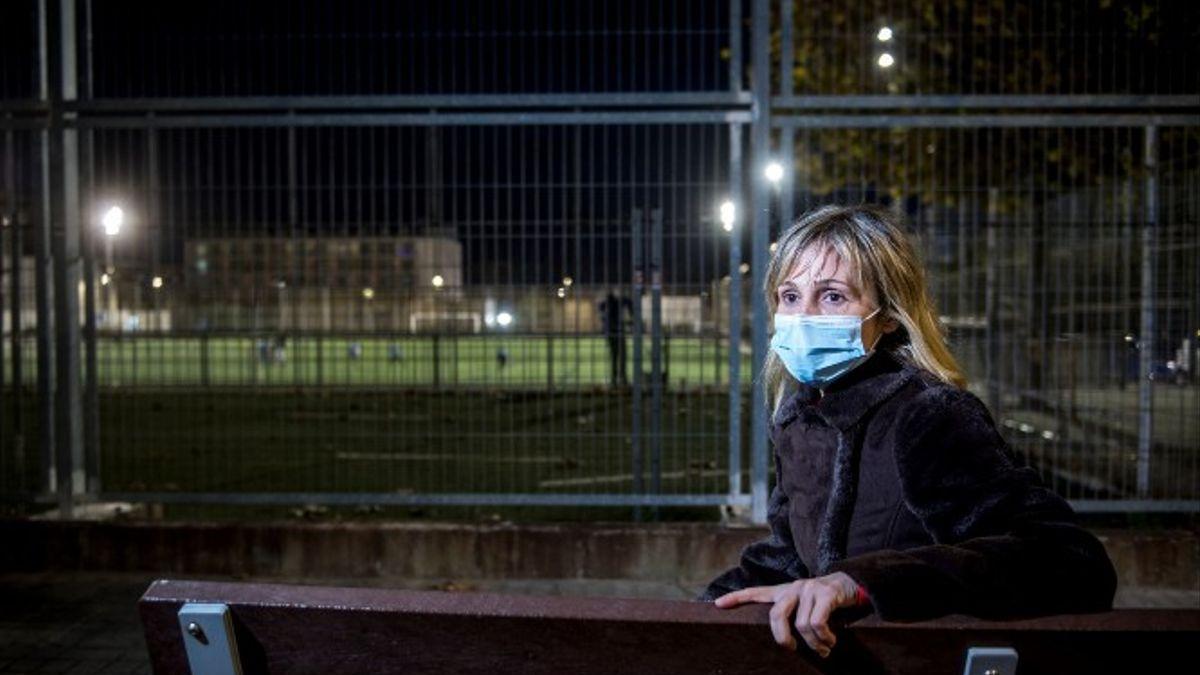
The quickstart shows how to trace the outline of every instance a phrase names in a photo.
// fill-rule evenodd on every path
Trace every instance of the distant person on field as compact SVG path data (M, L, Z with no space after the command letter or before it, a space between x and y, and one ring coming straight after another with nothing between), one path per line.
M619 297L614 289L610 289L605 298L599 304L600 315L602 327L608 346L610 358L610 382L613 386L629 384L626 373L626 350L624 320L626 316L632 316L632 302L627 298Z

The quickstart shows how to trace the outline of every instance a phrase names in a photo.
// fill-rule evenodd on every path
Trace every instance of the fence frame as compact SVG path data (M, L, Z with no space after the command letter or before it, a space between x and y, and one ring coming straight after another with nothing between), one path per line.
M93 129L139 129L210 128L538 125L726 125L729 133L729 198L739 206L729 252L730 298L741 298L741 227L750 227L750 337L753 372L760 372L767 353L767 311L761 289L769 260L770 192L758 172L781 147L790 147L796 129L932 128L937 129L1130 127L1143 130L1146 161L1143 255L1150 249L1157 221L1156 151L1160 127L1200 127L1195 96L1153 95L795 95L790 77L782 77L778 95L771 92L770 20L773 0L751 0L748 14L740 0L729 0L729 90L609 94L424 95L373 96L280 96L95 99L88 75L81 93L78 70L90 71L91 54L77 55L76 0L38 0L40 32L40 99L0 101L0 127L11 150L13 130L38 131L41 158L43 217L37 228L36 295L39 316L55 318L37 324L41 481L38 495L6 495L5 500L45 502L53 495L62 517L69 517L78 503L111 500L164 503L649 506L749 506L752 521L765 523L770 463L766 393L757 385L751 389L748 491L742 473L741 302L729 302L729 491L716 494L660 495L657 457L652 457L651 491L638 494L568 494L212 493L110 492L100 482L94 316L80 332L75 294L51 294L51 288L72 288L91 271L91 247L80 223L81 173L87 171ZM1138 452L1138 500L1079 500L1072 504L1081 511L1200 511L1200 500L1149 500L1152 386L1147 376L1152 364L1147 350L1140 361ZM794 64L792 2L781 0L782 33L779 72L790 73ZM1154 266L1144 265L1141 282L1143 335L1154 333ZM793 215L792 185L785 186L779 216L786 223ZM86 283L85 306L92 315L96 306L94 284ZM748 18L751 46L748 64L743 49L743 24ZM90 358L80 383L81 345ZM742 138L749 133L749 159L742 157ZM742 79L748 65L752 77L749 89ZM772 131L779 133L780 145L772 148ZM657 327L659 308L656 294L653 324ZM656 342L652 359L657 368L660 358ZM661 402L661 390L655 389L652 401ZM87 23L91 1L83 2Z

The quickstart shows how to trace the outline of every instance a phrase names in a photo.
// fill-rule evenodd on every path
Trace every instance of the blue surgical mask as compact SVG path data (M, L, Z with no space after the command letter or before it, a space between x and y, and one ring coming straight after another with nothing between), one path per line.
M771 347L791 374L800 382L822 388L867 360L870 354L862 343L862 324L877 313L878 309L862 319L853 315L801 315L776 313L774 319L775 332L771 339Z

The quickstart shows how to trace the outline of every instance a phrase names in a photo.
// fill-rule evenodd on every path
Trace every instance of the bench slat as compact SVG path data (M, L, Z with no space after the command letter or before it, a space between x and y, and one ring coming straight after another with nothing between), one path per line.
M138 602L156 674L189 673L177 612L185 602L224 603L231 609L245 673L498 673L815 673L819 672L961 674L968 646L1012 646L1020 653L1020 673L1099 673L1148 669L1155 663L1180 663L1200 635L1200 610L1132 610L998 622L956 616L910 624L887 623L866 616L836 630L840 641L830 660L819 659L802 646L799 654L783 651L771 640L765 604L720 611L705 603L627 599L522 596L283 585L156 580Z

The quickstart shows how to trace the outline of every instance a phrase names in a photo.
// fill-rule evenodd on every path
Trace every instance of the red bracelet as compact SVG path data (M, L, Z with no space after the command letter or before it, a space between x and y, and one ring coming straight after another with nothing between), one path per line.
M870 604L870 600L866 590L862 585L858 585L857 587L855 599L857 605L863 605Z

